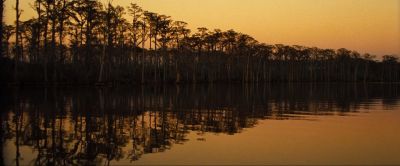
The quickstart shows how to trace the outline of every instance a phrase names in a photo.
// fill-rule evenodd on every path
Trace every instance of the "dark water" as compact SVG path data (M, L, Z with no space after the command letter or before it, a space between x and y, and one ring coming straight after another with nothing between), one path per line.
M87 164L100 165L154 164L158 165L193 164L347 164L400 164L400 86L395 84L288 84L276 85L242 86L238 85L210 85L120 88L17 88L2 89L0 99L1 119L1 148L0 161L6 165L83 165Z

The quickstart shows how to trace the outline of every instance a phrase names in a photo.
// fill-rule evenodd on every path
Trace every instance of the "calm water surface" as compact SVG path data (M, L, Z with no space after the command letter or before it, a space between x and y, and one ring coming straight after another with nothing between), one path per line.
M0 152L0 165L115 165L131 165L222 164L258 165L263 164L364 164L380 165L385 164L400 165L400 86L391 84L294 84L290 85L264 85L250 86L228 85L224 86L216 85L178 86L122 88L40 88L0 89L0 118L1 122L0 143L2 148Z

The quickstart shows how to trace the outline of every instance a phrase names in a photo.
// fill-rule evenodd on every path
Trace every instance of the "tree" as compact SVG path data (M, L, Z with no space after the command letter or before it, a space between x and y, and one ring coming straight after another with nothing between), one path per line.
M351 56L351 57L353 61L354 72L353 77L353 82L357 82L358 80L358 71L360 58L361 54L356 51L352 51Z
M187 37L190 32L190 29L187 29L187 23L182 21L175 21L172 23L172 27L171 29L173 37L176 43L176 49L179 50L181 49L181 43L184 38L188 38Z
M154 82L157 82L159 62L160 62L158 54L157 45L158 47L158 36L160 32L161 27L163 22L162 22L165 17L167 17L168 16L162 15L161 16L156 13L149 12L145 11L144 14L145 17L148 25L149 25L149 32L150 46L150 50L152 49L151 40L152 36L154 39L154 50L155 56L153 56L155 60L154 59L155 64L153 64L154 66Z
M38 33L36 41L38 42L37 44L36 53L38 60L40 55L41 57L41 35L43 22L42 18L41 1L42 0L36 0L33 7L36 12L38 16L37 21L36 32ZM43 59L42 61L44 61Z
M337 50L336 55L337 56L336 58L339 64L338 69L339 67L339 80L342 81L349 81L350 79L350 65L347 63L350 61L351 51L344 48L341 48Z
M186 42L188 38L190 33L190 29L187 28L188 23L181 21L175 21L172 23L171 32L172 40L176 41L175 42L175 48L177 53L174 56L174 60L173 58L174 63L173 66L175 74L175 83L180 83L181 81L181 74L180 67L178 67L179 62L180 64L181 56L182 52L185 45L185 40Z
M366 83L368 78L369 68L370 63L375 57L375 56L367 53L363 55L364 63L364 69L363 82Z
M169 65L170 59L170 58L167 54L168 44L173 40L172 33L172 28L171 23L172 25L172 19L171 21L170 16L162 15L160 17L160 37L159 42L161 43L162 57L162 72L163 82L167 81L166 80L167 72L167 65Z
M49 18L51 21L51 59L52 67L53 71L53 75L52 79L53 83L55 83L57 78L57 66L56 61L57 63L56 46L56 24L58 14L56 13L58 12L56 6L55 1L57 0L48 0L46 5L47 7L46 9L48 13Z
M134 56L136 56L136 51L140 44L138 34L139 36L139 31L142 25L141 24L140 20L139 20L143 13L143 11L141 7L136 4L133 3L132 2L128 8L129 15L130 14L132 17L131 31L132 37L132 47Z
M18 65L21 51L20 44L20 23L19 19L20 19L21 12L19 8L19 0L16 0L16 4L15 8L16 14L16 20L15 37L15 44L14 67L14 82L17 83L18 83Z
M39 48L39 43L38 36L40 36L39 31L38 33L39 20L35 19L31 19L21 23L21 29L22 43L24 43L28 48L29 62L32 63L38 63L40 54L39 56L37 49Z
M145 77L144 79L145 71L145 63L146 65L145 58L145 43L147 39L146 37L148 32L148 30L146 22L144 17L142 17L142 21L139 22L141 26L140 25L141 29L141 36L142 40L141 42L142 46L141 47L142 51L141 60L141 72L140 76L141 75L140 79L142 84L145 82Z
M10 40L12 36L15 32L15 28L11 25L5 25L3 28L3 32L2 36L3 48L4 46L5 50L3 50L3 58L10 58L10 54L9 56L10 50L9 52L10 44Z
M397 56L393 55L384 55L383 58L382 62L383 64L382 75L382 79L380 79L384 82L395 82L399 81L399 66L398 61L399 63L399 59Z
M65 59L66 59L64 52L63 44L64 36L65 25L65 21L68 20L71 15L72 15L71 10L72 4L70 1L64 0L59 0L57 4L56 5L59 12L57 18L59 22L59 29L58 27L59 33L59 42L60 58L60 62L61 64L65 63Z
M3 52L4 54L3 47L3 27L4 23L3 22L4 6L5 0L0 0L0 35L1 33L0 38L0 59L4 57Z
M104 66L106 62L106 55L108 51L106 50L110 49L106 46L108 46L108 40L111 40L109 36L110 30L109 30L111 22L110 24L111 17L110 19L110 17L111 3L109 2L108 6L105 13L103 13L103 18L105 21L102 26L101 30L102 30L103 37L103 41L102 43L103 47L102 52L100 59L100 66L98 79L97 84L102 84L103 80Z

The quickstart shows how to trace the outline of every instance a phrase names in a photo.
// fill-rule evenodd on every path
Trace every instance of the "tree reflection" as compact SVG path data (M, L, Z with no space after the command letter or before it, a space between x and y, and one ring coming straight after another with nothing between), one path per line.
M141 158L143 154L163 152L171 148L175 144L182 144L189 140L187 136L190 131L194 131L200 134L209 132L214 133L236 134L242 132L246 128L255 127L260 119L308 119L310 115L346 115L374 105L378 102L382 102L385 107L395 107L398 103L398 85L388 84L365 85L361 84L289 84L280 86L274 85L244 86L240 85L220 86L216 85L200 86L181 86L150 87L110 89L70 89L66 88L26 90L22 89L12 89L1 91L1 122L0 143L3 148L0 155L2 163L6 160L3 154L7 141L13 143L12 147L15 151L15 164L20 165L25 156L34 155L34 161L23 161L35 165L71 165L108 164L112 161L128 160L132 162ZM33 154L21 154L21 147L27 147L33 150Z

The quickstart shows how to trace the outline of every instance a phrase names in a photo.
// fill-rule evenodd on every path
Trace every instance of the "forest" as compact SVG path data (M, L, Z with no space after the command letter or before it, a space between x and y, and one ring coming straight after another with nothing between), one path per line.
M148 11L133 3L126 7L101 2L97 0L36 0L31 5L37 15L30 20L21 20L20 0L16 0L14 11L15 15L15 25L5 25L3 13L5 0L0 0L1 25L0 66L0 82L15 85L71 85L75 84L90 85L140 84L221 83L248 83L253 84L282 82L286 83L299 82L400 82L400 64L397 55L385 55L380 58L371 54L360 54L359 52L343 48L337 49L326 49L296 45L268 44L260 42L249 35L231 30L209 29L202 27L192 30L188 28L188 24L183 21L175 21L169 16Z

